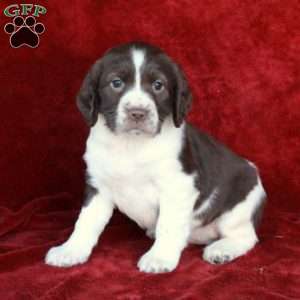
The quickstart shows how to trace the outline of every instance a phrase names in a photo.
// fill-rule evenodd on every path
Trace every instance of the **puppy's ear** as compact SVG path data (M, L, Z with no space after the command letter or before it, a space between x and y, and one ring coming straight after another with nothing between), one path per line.
M102 71L102 65L99 59L92 67L86 76L83 82L79 92L76 100L77 106L79 110L82 114L86 121L88 125L92 127L97 121L98 115L100 111L100 104L101 100L99 94L98 87L99 89L99 82Z
M185 75L181 69L178 65L174 64L174 69L176 81L175 88L175 93L173 103L173 120L176 127L180 127L191 106L192 100L192 94L188 85Z

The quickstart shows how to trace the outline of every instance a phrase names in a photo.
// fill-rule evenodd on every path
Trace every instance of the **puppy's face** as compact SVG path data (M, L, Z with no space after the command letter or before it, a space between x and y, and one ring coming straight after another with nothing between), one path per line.
M167 116L172 116L176 127L180 126L188 110L191 100L191 94L184 76L178 66L165 54L159 49L149 45L141 43L131 43L110 50L99 60L94 65L85 79L77 99L78 107L91 127L96 123L99 114L103 115L108 128L117 134L127 133L134 134L144 134L152 136L158 134L163 123Z

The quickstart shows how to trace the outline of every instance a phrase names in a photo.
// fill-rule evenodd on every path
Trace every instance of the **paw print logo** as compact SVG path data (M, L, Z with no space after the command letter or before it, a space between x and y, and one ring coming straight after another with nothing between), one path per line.
M35 17L31 16L27 16L25 19L21 16L16 16L11 23L7 23L4 27L5 32L10 35L10 43L13 48L18 48L24 45L32 48L36 48L39 44L40 39L39 36L41 34L45 31L45 27L41 22L37 23Z

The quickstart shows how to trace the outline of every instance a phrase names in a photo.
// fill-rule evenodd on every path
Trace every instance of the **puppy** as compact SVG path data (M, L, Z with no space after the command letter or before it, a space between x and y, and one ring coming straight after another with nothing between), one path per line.
M192 98L185 76L176 63L158 48L144 43L130 43L110 50L92 66L83 83L77 99L78 108L90 127L84 157L87 167L86 198L73 232L67 241L61 245L50 249L45 258L46 263L54 266L65 267L83 263L87 261L100 236L116 208L125 214L145 230L147 235L154 238L154 242L150 250L138 260L139 271L154 273L169 272L176 268L183 250L189 243L204 244L203 260L215 264L228 262L248 252L257 242L256 228L261 215L266 196L257 169L254 164L238 156L208 135L188 124L184 120L190 106Z

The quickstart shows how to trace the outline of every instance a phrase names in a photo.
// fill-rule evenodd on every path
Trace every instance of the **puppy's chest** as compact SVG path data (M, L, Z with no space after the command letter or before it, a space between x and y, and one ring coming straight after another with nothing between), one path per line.
M141 175L137 176L132 174L126 177L127 178L121 177L115 181L115 179L109 180L110 189L112 193L114 201L119 210L126 214L130 218L138 223L141 227L146 228L153 228L155 225L157 217L159 205L159 196L158 189L149 177Z
M142 228L154 228L157 219L159 203L159 195L158 188L154 179L158 179L155 171L155 167L148 162L141 160L132 153L126 153L124 149L122 155L115 153L113 150L109 152L105 151L99 155L99 152L92 155L93 157L88 164L88 171L94 184L101 190L105 189L119 210L138 223Z

